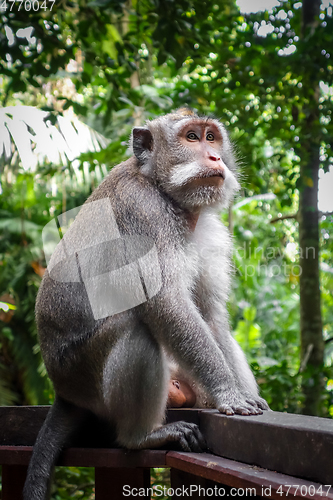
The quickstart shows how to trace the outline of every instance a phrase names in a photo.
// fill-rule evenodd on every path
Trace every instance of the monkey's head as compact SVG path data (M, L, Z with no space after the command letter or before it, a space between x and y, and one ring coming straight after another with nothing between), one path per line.
M206 205L213 205L217 204L222 207L228 206L234 194L239 188L236 170L236 163L228 135L223 125L217 120L205 117L200 117L190 110L181 109L149 122L143 127L133 129L133 152L137 159L142 173L152 179L161 190L173 198L180 205L185 208L194 210Z

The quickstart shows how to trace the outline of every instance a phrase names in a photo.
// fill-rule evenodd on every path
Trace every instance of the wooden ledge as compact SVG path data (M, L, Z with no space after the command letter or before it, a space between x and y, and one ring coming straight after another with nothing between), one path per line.
M220 457L255 466L322 484L332 484L333 480L333 420L321 418L275 412L266 412L262 415L254 416L224 416L213 410L183 409L173 409L168 411L168 422L183 420L198 424L207 442L209 451ZM64 452L61 461L73 456L80 463L98 464L105 463L126 464L122 467L131 467L127 461L131 460L149 464L157 462L161 465L146 465L153 467L163 466L166 455L166 451L152 450L145 450L138 452L128 452L124 450L105 449L105 432L98 437L94 435L95 430L102 429L102 425L95 421L72 443L73 447ZM32 446L50 407L0 407L0 449L8 456L8 446L15 446L12 452L22 446ZM70 454L78 453L78 447L82 456ZM167 457L173 456L168 452Z
M234 488L240 488L243 490L254 487L255 491L244 493L244 497L253 497L257 495L261 497L280 499L283 497L289 497L297 499L309 499L323 500L323 498L333 500L333 488L328 488L318 483L302 480L283 474L267 470L259 467L238 462L206 453L201 454L177 452L169 451L166 456L166 466L173 468ZM227 494L219 496L233 496Z
M133 470L140 468L167 467L218 483L216 489L228 487L245 490L244 496L273 498L279 500L283 497L291 497L296 499L317 500L327 499L333 500L333 490L315 482L299 479L288 475L275 472L255 466L242 463L207 453L199 454L160 450L124 451L126 450L100 448L96 449L76 448L70 448L65 450L56 465L83 467L94 467L103 471L109 470L105 477L111 477L119 471L126 478L126 469L130 470L129 474L133 474ZM27 466L31 457L32 447L28 446L0 446L0 463L6 466L14 466L14 472L18 466ZM219 496L233 496L227 489L225 494Z
M275 412L265 412L261 415L253 416L242 416L238 415L230 417L220 414L215 411L201 411L199 415L199 426L206 439L210 451L219 456L255 465L289 475L319 482L323 484L331 484L333 480L333 420L315 417Z
M64 450L59 459L56 465L63 466L90 467L117 468L128 468L145 467L149 468L156 467L166 467L166 458L167 450L151 450L129 451L121 449L97 448L69 448ZM0 446L0 464L7 465L28 465L31 457L33 446Z

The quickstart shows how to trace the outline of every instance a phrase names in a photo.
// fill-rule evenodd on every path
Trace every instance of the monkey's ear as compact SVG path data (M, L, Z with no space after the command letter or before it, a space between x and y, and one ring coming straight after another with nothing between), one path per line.
M137 127L133 129L133 152L136 157L140 162L144 162L147 158L147 153L152 151L153 147L153 137L149 129L144 127Z

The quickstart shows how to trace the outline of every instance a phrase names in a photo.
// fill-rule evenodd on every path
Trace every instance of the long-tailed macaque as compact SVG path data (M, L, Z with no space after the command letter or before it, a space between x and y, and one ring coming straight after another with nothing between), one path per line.
M66 445L74 430L91 414L108 423L111 434L115 436L115 445L131 449L153 448L173 445L184 451L201 452L206 445L197 425L181 422L163 425L171 377L183 382L189 391L185 397L192 401L194 383L197 393L197 404L207 403L225 414L256 415L267 409L267 404L259 395L254 377L239 346L230 333L226 305L230 283L231 237L219 219L219 210L228 207L238 187L236 162L225 127L217 120L199 116L188 110L179 110L147 123L143 128L133 128L132 139L133 156L113 169L82 207L71 226L62 219L63 235L50 260L37 297L36 317L42 354L56 393L56 399L37 438L24 491L24 500L43 500L48 498L52 468L62 447Z

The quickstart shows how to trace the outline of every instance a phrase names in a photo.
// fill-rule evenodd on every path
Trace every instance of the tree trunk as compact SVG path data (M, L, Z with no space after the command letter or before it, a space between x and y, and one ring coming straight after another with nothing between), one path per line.
M300 277L301 357L302 391L304 395L302 414L319 415L323 413L321 405L324 382L323 371L324 344L322 330L319 271L319 222L318 199L318 182L320 135L318 132L319 114L318 104L319 86L318 74L313 68L306 68L311 75L306 89L308 104L303 110L305 117L302 134L306 139L301 145L300 193L298 221L299 220L300 263L302 271ZM303 0L302 37L311 37L311 30L315 29L320 10L320 0ZM315 66L315 61L310 61L311 66Z

